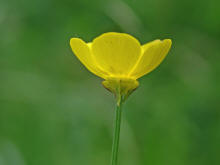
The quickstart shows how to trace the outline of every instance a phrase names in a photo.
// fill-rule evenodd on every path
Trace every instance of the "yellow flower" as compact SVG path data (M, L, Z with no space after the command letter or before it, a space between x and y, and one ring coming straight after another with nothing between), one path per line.
M106 88L124 100L125 100L132 91L137 88L139 84L137 79L147 74L156 68L163 60L166 56L170 48L172 43L170 39L160 40L155 40L151 42L141 45L137 39L128 34L112 32L108 32L101 35L96 38L90 43L86 43L79 38L71 38L70 43L72 49L74 53L87 69L96 75L104 79L103 84Z

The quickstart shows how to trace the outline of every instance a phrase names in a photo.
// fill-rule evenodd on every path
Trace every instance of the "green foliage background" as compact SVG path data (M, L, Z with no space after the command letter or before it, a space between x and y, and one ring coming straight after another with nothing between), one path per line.
M0 0L0 165L108 165L110 161L114 112L114 97L101 86L101 79L88 72L72 53L69 44L69 38L74 37L80 37L89 42L95 37L105 32L113 31L129 33L136 37L143 43L156 39L172 38L173 46L165 61L158 68L148 75L140 79L140 87L130 97L124 106L120 146L119 165L220 165L220 109L219 105L220 81L219 73L220 65L220 19L219 0L183 0L117 0L113 1L97 0Z

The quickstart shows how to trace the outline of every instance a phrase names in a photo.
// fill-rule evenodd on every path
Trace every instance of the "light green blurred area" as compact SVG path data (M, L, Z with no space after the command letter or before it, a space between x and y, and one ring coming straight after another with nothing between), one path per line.
M88 42L102 33L112 31L130 33L144 43L156 39L172 38L173 42L172 48L166 59L158 68L148 75L140 79L140 86L130 97L124 107L120 144L119 165L220 165L220 159L220 95L220 79L219 75L220 63L220 19L219 0L184 0L126 0L122 1L90 0L0 0L0 165L108 165L110 161L114 112L114 97L101 86L101 79L88 72L72 53L69 44L69 38L78 36Z

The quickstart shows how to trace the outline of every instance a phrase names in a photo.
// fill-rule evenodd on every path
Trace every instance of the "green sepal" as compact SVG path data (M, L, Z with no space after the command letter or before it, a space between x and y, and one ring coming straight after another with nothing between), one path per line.
M121 102L122 104L128 97L139 85L138 81L133 79L123 78L109 78L105 80L102 83L104 87L115 95L117 102L118 106Z

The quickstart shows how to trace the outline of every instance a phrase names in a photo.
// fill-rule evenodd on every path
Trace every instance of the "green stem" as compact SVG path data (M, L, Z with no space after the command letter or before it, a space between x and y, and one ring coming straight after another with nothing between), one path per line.
M121 107L121 103L120 100L117 104L115 120L114 127L113 143L112 146L112 154L111 165L117 165L118 153L119 143L120 131L121 119L122 111Z

